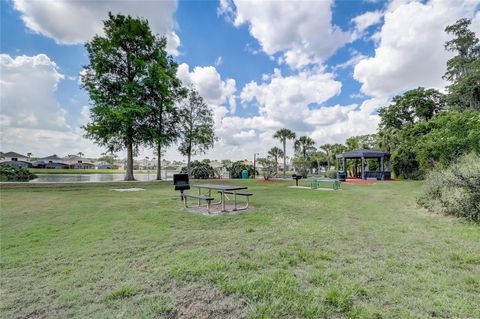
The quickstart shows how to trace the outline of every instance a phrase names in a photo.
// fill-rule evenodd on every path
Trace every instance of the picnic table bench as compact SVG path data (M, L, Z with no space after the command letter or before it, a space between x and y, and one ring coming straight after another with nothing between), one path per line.
M315 178L310 180L310 187L313 189L317 189L321 187L323 185L327 185L332 187L334 191L340 189L340 183L338 180L334 179L321 179Z
M254 195L252 194L254 193L245 192L227 191L222 192L225 194L233 194L234 196L234 211L243 210L247 209L249 205L249 197ZM237 203L236 196L241 196L246 197L246 204L244 207L238 208L237 207ZM221 191L217 191L220 193L221 193Z
M200 202L201 200L205 200L207 203L207 210L209 214L210 212L211 203L214 199L214 198L210 196L202 195L198 195L188 194L184 193L183 195L184 205L187 209L189 207L187 203L187 198L190 198L197 199L200 207Z

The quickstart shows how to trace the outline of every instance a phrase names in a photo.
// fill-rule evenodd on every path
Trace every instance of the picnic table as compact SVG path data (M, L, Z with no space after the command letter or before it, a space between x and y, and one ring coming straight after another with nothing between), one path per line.
M197 184L195 185L191 185L192 188L198 188L198 192L199 198L201 195L201 189L208 190L209 197L211 197L211 191L213 190L217 191L221 194L221 198L219 204L221 204L222 212L226 212L225 199L225 194L234 194L234 210L237 210L237 206L236 197L237 194L247 196L251 196L251 193L238 193L239 190L244 190L249 188L246 186L229 185L213 184ZM200 205L200 198L199 200L199 207ZM248 208L248 203L247 206Z

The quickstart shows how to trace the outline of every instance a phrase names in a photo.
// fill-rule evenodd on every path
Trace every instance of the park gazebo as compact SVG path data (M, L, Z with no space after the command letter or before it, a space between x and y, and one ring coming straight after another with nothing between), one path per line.
M364 149L359 149L343 153L336 156L337 168L337 179L345 181L347 177L347 159L361 159L361 178L366 180L368 178L375 178L378 180L387 180L391 178L391 174L390 169L391 165L390 160L390 154L380 151ZM366 159L376 159L379 161L378 170L374 171L366 170ZM342 169L340 170L338 169L340 160L342 163Z

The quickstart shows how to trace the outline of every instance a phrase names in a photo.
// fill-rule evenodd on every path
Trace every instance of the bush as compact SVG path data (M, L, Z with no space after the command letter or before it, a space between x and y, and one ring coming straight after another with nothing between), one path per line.
M28 169L23 168L17 165L1 164L0 167L0 181L4 182L7 181L11 182L20 181L28 181L36 178L38 177L34 174L30 173Z
M209 179L214 177L215 176L215 172L211 165L206 162L202 161L203 162L197 161L193 161L191 164L191 170L192 178L197 179ZM181 169L181 173L187 173L187 169L188 168L184 167Z
M242 178L242 171L246 169L249 173L249 177L254 175L254 170L253 165L248 164L248 165L243 162L245 161L237 161L233 163L229 169L229 173L230 171L231 178Z
M310 161L301 157L296 157L293 159L293 163L296 169L297 173L303 177L303 178L307 178L308 175L310 171Z
M460 158L457 162L445 169L433 170L428 174L425 183L425 193L418 199L418 203L430 210L459 217L462 217L480 224L480 155L472 153Z
M256 161L262 166L262 173L265 180L269 180L276 172L276 163L274 159L270 158L260 158Z
M324 176L327 178L336 179L337 177L337 171L335 170L329 170L324 173Z

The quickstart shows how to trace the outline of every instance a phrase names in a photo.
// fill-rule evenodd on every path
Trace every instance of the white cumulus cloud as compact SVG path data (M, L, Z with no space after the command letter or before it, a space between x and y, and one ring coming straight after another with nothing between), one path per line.
M173 15L177 7L177 2L173 0L154 1L142 0L134 1L124 0L108 1L104 0L92 1L72 0L40 1L14 0L14 8L21 12L21 18L31 31L50 37L60 44L81 44L91 39L94 35L103 33L103 21L108 18L108 12L126 14L146 18L154 32L167 37L169 54L178 54L177 49L180 44L180 39L174 30L175 26Z
M236 27L246 23L249 27L250 33L259 43L263 51L271 56L277 53L282 53L282 61L294 68L301 68L307 65L320 63L328 58L339 48L350 40L351 35L342 31L339 27L332 24L332 0L316 1L279 1L221 0L218 12L225 15L228 21L232 21Z
M88 108L83 108L79 121L73 125L68 125L66 119L67 111L58 104L55 94L59 83L64 77L60 72L55 62L43 53L33 56L23 56L12 57L7 54L0 54L0 72L1 76L0 85L0 141L3 151L15 151L23 153L31 152L36 156L45 156L54 153L63 155L80 150L86 154L94 155L100 153L99 149L90 142L84 139L80 127L86 120Z
M384 17L384 24L381 30L376 36L378 43L374 56L365 59L356 64L354 71L354 78L362 84L361 92L373 97L380 97L389 96L400 93L405 90L420 86L443 88L446 83L442 78L446 68L446 62L453 54L444 50L444 44L450 37L443 31L447 25L455 23L456 20L464 17L471 18L480 1L476 0L431 0L425 3L414 1L394 1L387 10Z

